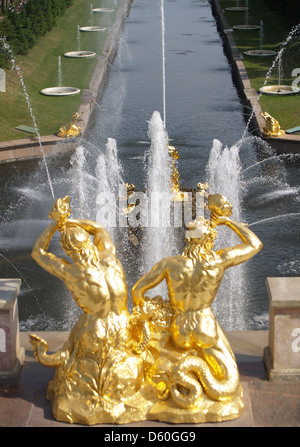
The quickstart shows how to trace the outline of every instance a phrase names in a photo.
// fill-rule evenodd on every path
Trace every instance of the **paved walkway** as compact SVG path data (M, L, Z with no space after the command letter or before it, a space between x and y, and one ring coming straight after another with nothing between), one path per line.
M245 411L238 420L220 423L208 424L202 424L201 427L300 427L300 382L272 382L268 381L263 361L263 350L268 344L268 331L250 331L242 332L227 332L228 338L235 353L240 373L240 377L245 396ZM15 381L7 381L0 383L0 427L73 427L77 426L58 422L53 417L50 403L46 399L47 384L53 375L55 369L46 367L36 362L29 341L28 333L20 332L21 344L25 349L25 362L20 377ZM36 333L48 341L50 351L57 351L69 335L65 332L48 332L46 333ZM158 427L171 430L179 426L163 423L146 421L117 427L143 427L149 430ZM184 425L184 427L197 427L194 425Z

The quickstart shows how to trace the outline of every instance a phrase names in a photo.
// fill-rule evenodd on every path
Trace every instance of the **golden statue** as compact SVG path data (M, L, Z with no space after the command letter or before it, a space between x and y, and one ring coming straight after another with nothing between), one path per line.
M82 114L80 114L77 112L73 115L71 123L68 126L64 126L60 128L58 133L56 134L60 137L64 138L73 137L77 137L80 135L81 129L76 123L79 118Z
M135 185L127 182L125 185L126 187L126 196L124 197L122 197L120 198L126 201L126 204L128 200L133 198L135 195L135 189L136 189ZM128 203L126 207L125 207L120 211L121 215L128 215L132 212L135 207L135 205L132 201L131 203Z
M209 187L208 183L206 181L204 184L200 182L197 185L197 192L201 193L204 197L208 197L208 195L207 191Z
M180 155L178 151L175 147L168 144L167 146L168 148L168 153L171 159L171 188L173 195L173 200L184 200L186 196L186 194L180 190L180 175L177 166L177 161L180 157Z
M186 237L186 246L182 254L162 259L133 286L132 293L134 306L131 316L127 309L127 290L124 271L117 257L115 246L106 230L91 221L70 219L69 197L56 201L49 216L53 221L37 240L33 248L32 256L43 268L63 280L83 312L61 351L47 355L48 343L36 335L30 335L36 358L45 365L56 367L54 379L49 383L47 397L51 400L54 417L58 420L71 423L92 424L114 423L121 424L145 420L156 420L174 423L190 423L213 422L234 419L240 416L244 407L243 392L234 355L229 344L210 307L214 299L226 269L248 260L260 250L262 245L258 238L246 227L230 219L232 208L227 199L219 194L208 195L208 205L211 215L210 221L201 216L189 225ZM213 245L217 235L216 226L225 225L237 234L242 242L238 245L213 252ZM61 232L61 245L74 263L56 257L47 251L50 241L56 230ZM168 296L164 301L159 295L151 299L145 296L146 292L164 280L167 284Z
M281 129L281 127L278 121L274 118L267 112L263 112L259 114L265 119L266 125L263 129L263 132L265 136L272 137L277 137L285 135L285 131Z

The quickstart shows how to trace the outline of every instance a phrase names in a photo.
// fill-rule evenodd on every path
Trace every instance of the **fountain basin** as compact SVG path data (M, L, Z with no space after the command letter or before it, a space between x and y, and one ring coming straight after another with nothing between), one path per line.
M264 86L259 89L260 93L268 95L276 95L278 96L291 95L299 93L300 89L298 87L283 85L274 85L270 86Z
M78 29L82 32L102 32L106 30L107 29L102 27L96 26L87 26L85 27L81 27Z
M248 56L260 57L264 57L275 56L277 53L275 51L269 50L261 50L257 49L259 50L253 50L245 51L244 54Z
M75 95L79 93L80 93L80 89L72 87L49 87L51 88L46 88L40 91L41 94L48 96L68 96Z
M243 12L248 10L250 9L246 7L242 7L236 6L238 7L229 7L225 9L226 11L235 12Z
M65 58L66 57L75 58L90 58L96 56L96 53L91 51L73 51L64 53Z
M232 29L244 31L256 30L260 29L260 26L258 25L237 25L232 27L234 28Z
M91 10L95 13L99 13L103 12L108 13L114 12L114 9L106 8L96 8Z

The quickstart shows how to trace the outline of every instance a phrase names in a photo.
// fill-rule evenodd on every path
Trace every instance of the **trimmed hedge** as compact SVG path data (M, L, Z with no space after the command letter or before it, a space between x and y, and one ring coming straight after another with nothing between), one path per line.
M14 55L20 54L25 55L34 45L39 37L43 36L46 32L51 30L56 24L56 17L62 16L67 8L72 5L72 0L30 0L20 8L11 9L7 9L5 19L0 22L0 37L5 37ZM11 64L11 57L5 45L0 40L0 67L5 68L9 68Z

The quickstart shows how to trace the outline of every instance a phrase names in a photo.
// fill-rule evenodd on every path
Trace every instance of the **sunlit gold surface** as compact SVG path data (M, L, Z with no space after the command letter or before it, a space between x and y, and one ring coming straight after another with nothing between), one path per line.
M81 115L82 114L76 113L75 113L72 118L72 120L71 122L68 126L64 126L59 129L58 136L64 138L73 137L77 137L80 135L81 129L77 124L76 126L76 122Z
M269 114L267 112L263 112L259 114L265 119L266 125L263 129L263 133L265 136L272 137L277 137L285 135L285 131L281 129L281 127L278 121Z
M48 346L46 341L35 335L30 336L37 360L47 366L56 367L55 376L49 383L47 397L51 400L54 417L58 420L73 423L92 424L115 423L119 424L145 420L157 420L175 423L195 423L233 419L240 417L244 406L242 390L235 358L230 346L210 307L214 299L226 269L245 261L255 255L262 247L261 242L250 230L229 218L232 208L229 202L219 194L208 196L208 207L211 213L211 221L200 218L190 224L186 237L186 246L182 254L162 259L133 286L132 293L134 308L130 315L127 309L127 289L124 271L117 257L115 247L107 231L92 221L70 219L69 197L58 199L49 216L53 221L38 238L33 248L32 257L47 271L63 280L83 312L61 351L47 355ZM216 227L225 225L237 234L241 241L240 245L213 251L213 243L217 234ZM47 252L52 237L57 229L61 234L61 244L72 263ZM168 297L147 298L144 294L164 280L167 284Z
M175 147L168 144L168 153L171 159L171 188L174 200L183 200L186 196L186 194L180 190L180 175L177 166L177 161L180 157L180 155L178 151Z
M209 187L208 183L206 181L204 184L200 182L197 185L197 190L200 194L201 193L207 197L208 195L207 191Z
M126 183L126 188L127 192L125 197L121 197L122 199L123 200L127 202L128 200L133 198L135 195L135 190L136 188L134 184L132 184ZM120 211L121 215L128 215L132 212L135 207L135 205L132 201L131 203L128 203L126 207L125 207Z

